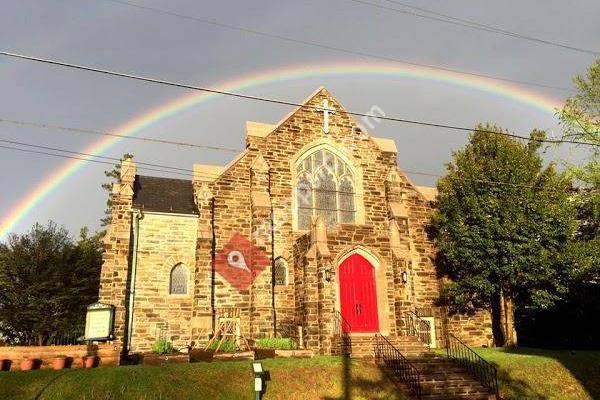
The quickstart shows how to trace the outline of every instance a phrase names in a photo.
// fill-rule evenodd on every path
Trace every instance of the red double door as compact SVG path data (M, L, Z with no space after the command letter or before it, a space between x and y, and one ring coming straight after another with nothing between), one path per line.
M340 300L341 304L341 313L343 317L350 326L352 332L378 332L379 328L378 323L377 304L374 267L363 257L357 254L353 254L342 262L339 269Z

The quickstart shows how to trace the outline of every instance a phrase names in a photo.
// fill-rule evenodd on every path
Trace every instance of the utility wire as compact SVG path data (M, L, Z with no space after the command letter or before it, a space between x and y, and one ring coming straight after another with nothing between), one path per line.
M30 147L46 150L56 151L88 157L91 157L118 162L123 161L119 158L92 154L90 153L80 152L61 148L39 145L27 143L5 139L0 138L0 142L15 145ZM136 161L136 164L152 167L154 167L171 170L189 172L190 170L186 168L175 167L167 165L161 164L151 163ZM200 172L201 175L209 175L208 173L204 173Z
M102 159L107 159L120 162L120 158L114 158L102 156L97 156L62 148L57 148L35 145L26 143L0 139L0 142L5 142L10 144L36 148L47 149L67 153L63 154L50 153L45 151L26 149L8 146L0 144L0 148L18 151L61 158L65 158L114 166L114 162L104 161ZM194 177L215 179L222 175L220 174L200 173L187 169L137 161L134 160L136 168L150 171L174 174L195 178ZM476 179L453 176L454 179L484 183L494 185L500 185L516 187L537 188L533 185L527 185L496 181L484 179ZM410 174L441 178L445 176L443 175L413 170L403 170L401 171ZM343 192L332 190L318 189L324 192L332 192L350 194L357 196L362 196L352 192ZM150 168L145 166L156 166L159 168ZM102 160L97 160L89 157L96 157ZM136 167L139 163L142 167ZM169 169L161 169L163 168L171 168Z
M64 67L69 68L88 71L111 76L115 76L134 80L157 84L170 86L245 99L281 105L312 109L318 111L323 111L322 107L318 106L314 106L288 101L221 90L201 87L179 82L119 72L82 65L74 64L51 59L47 59L9 52L4 51L0 51L0 55ZM565 143L572 144L594 146L600 146L594 143L559 139L550 139L532 138L504 132L500 132L483 129L476 129L446 124L422 121L364 113L345 111L349 115L364 117L416 125L447 129L453 131L471 132L475 130L482 133L487 133L544 143L561 144Z
M242 151L238 149L220 146L203 145L185 142L181 142L163 139L159 139L140 136L131 136L104 131L73 127L69 127L28 121L0 118L0 123L8 123L20 126L41 128L46 129L53 129L60 130L72 133L82 133L101 136L109 136L118 138L142 141L156 143L190 147L204 149L230 152L233 153L237 153Z
M370 2L362 0L348 0L350 1L368 6L425 19L433 20L439 22L450 24L501 35L534 42L596 56L600 55L600 52L592 50L564 44L552 41L529 36L513 32L496 27L479 23L471 20L462 19L439 13L426 9L412 6L408 4L390 0L385 1L405 7L429 13L436 16L427 15Z
M518 84L571 92L570 88L555 86L542 83L520 80L473 72L421 63L413 62L398 58L370 53L368 52L339 47L334 46L318 42L299 39L243 27L217 21L174 12L154 7L139 4L123 0L104 0L123 5L183 19L190 20L219 27L253 34L283 41L315 47L341 53L392 62L396 62L414 66L423 67L435 70L443 71L473 76Z

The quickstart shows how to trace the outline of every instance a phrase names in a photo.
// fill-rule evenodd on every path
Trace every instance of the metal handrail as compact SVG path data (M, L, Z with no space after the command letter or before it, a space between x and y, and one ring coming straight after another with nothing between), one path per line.
M411 364L409 360L404 357L398 349L383 336L380 334L376 334L375 355L376 362L380 365L387 367L392 373L408 386L413 395L414 395L420 400L422 396L422 389L420 372Z
M422 319L416 312L412 311L405 311L405 318L407 333L407 335L414 336L418 336L421 341L430 347L431 343L431 327L429 322Z
M336 310L334 313L334 337L341 338L341 342L342 348L341 347L342 354L347 355L351 354L352 348L352 343L350 334L351 332L351 326L345 319L340 312Z
M497 368L480 356L473 350L463 342L451 333L447 333L446 343L447 357L454 360L469 371L473 375L476 377L481 384L491 390L495 394L496 399L500 399L497 375Z

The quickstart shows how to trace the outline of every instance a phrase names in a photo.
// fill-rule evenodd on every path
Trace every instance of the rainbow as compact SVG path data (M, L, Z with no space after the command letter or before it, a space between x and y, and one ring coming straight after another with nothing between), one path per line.
M444 83L486 93L536 109L543 113L553 114L560 105L559 101L513 84L486 78L439 70L396 63L349 63L345 62L320 65L308 65L287 67L244 76L216 84L213 88L228 91L240 91L271 83L314 78L357 76L419 80ZM0 221L0 240L4 240L12 229L34 208L70 177L86 165L86 160L74 160L66 162L54 171L40 184L24 196ZM218 94L195 92L161 105L128 121L113 131L120 135L133 135L154 124L219 96ZM124 138L107 137L99 140L89 147L83 152L100 155ZM92 157L82 157L87 160Z

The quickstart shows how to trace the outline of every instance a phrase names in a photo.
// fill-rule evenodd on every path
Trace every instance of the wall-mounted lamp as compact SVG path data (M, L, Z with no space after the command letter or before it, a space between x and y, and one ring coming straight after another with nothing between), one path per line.
M330 267L326 269L325 269L324 273L325 275L325 279L327 282L331 282L332 278L332 271Z
M402 272L401 277L402 283L405 284L408 282L408 273L409 272L406 271Z

